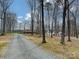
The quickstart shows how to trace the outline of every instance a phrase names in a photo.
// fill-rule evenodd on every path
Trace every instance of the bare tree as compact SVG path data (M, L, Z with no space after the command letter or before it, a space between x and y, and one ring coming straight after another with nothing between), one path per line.
M73 35L77 38L78 38L78 34L77 25L76 21L77 23L77 18L76 20L78 9L76 7L76 11L74 13L70 11L70 15L71 14L73 18L72 22L73 20L72 24L73 28L72 27L73 31Z
M6 34L5 33L5 29L6 17L6 13L8 9L11 5L13 2L13 0L0 0L0 4L2 8L3 18L3 31L2 35Z
M71 5L75 0L72 0L69 4L68 0L64 0L64 4L63 11L63 19L62 30L61 43L61 44L65 44L64 40L65 38L65 27L66 23L65 25L65 19L67 14L66 13L68 9L68 15L69 13L69 8ZM70 26L69 15L68 16L68 41L72 41L70 39Z
M56 1L54 4L54 9L53 14L54 24L54 28L55 34L57 37L57 21L58 9L58 5L59 1L57 0Z
M44 4L43 6L44 1L42 0L40 0L41 5L42 9L42 32L43 38L42 43L46 43L45 37L45 33L44 22Z
M64 0L64 4L63 11L63 19L62 30L62 35L61 40L61 44L62 44L66 43L64 42L65 36L65 23L66 11L66 0Z
M48 17L48 25L49 35L50 37L50 32L51 30L50 27L51 29L50 24L50 20L51 22L50 18L51 14L50 16L51 13L50 12L52 9L52 4L49 2L48 1L45 5L46 11L47 9Z
M68 28L68 41L71 42L70 37L70 14L69 9L70 11L69 2L68 0L67 1L67 10L68 8L67 12L68 16L67 22Z
M31 32L33 33L31 33L33 36L34 28L34 22L35 12L36 4L36 0L28 0L29 5L31 10Z

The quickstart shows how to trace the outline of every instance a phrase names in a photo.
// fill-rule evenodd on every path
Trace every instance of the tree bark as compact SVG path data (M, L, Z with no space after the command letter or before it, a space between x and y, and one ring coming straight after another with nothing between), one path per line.
M65 44L65 23L66 11L66 0L64 2L63 14L63 18L62 29L61 41L61 44Z
M44 11L43 6L44 8L43 4L43 0L41 0L42 12L42 32L43 38L42 43L46 43L45 37L45 33L44 22Z
M34 26L34 21L33 16L33 12L31 10L31 33L33 36Z
M67 22L68 28L68 41L71 42L70 35L70 23L69 12L69 6L68 8L68 18Z
M5 35L5 29L6 17L6 12L4 10L3 15L4 15L3 22L3 30L2 35Z
M51 32L51 39L53 37L52 32L53 34L53 19L52 21Z
M70 35L70 20L69 16L70 16L69 10L69 6L68 5L69 5L69 1L67 0L67 9L68 18L67 22L68 28L68 42L71 42Z

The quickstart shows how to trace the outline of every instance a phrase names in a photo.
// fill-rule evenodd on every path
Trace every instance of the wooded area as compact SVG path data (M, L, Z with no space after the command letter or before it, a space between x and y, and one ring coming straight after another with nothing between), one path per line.
M15 51L14 53L14 50L16 50L22 54L23 53L26 55L28 54L27 52L23 52L25 51L27 50L28 52L31 50L28 51L27 49L27 46L29 49L28 45L29 46L32 48L33 48L32 45L33 46L31 42L29 42L31 41L33 41L37 47L35 48L38 48L39 45L45 49L46 50L54 53L54 52L60 55L60 54L64 57L68 57L68 59L79 59L79 45L78 46L79 40L78 41L79 37L79 0L25 0L26 15L24 16L20 16L14 11L12 11L11 7L15 0L0 0L0 48L1 46L0 51L1 49L1 48L7 45L8 41L11 41L12 43L9 42L9 43L11 46L8 52L11 53L13 53L13 55L19 55L15 53L17 52ZM73 53L76 52L78 53L78 54L74 56L73 56L72 52ZM22 59L26 58L26 56L22 56L23 57ZM32 57L39 57L38 55L36 56L36 55ZM40 50L40 49L36 49L38 50L34 52L36 52ZM13 38L14 39L10 38L10 34L12 38L13 36ZM21 51L18 49L19 47L22 51ZM31 54L33 53L34 55L34 53L32 50ZM25 41L27 38L27 41L26 43ZM13 50L14 46L16 48ZM20 9L19 8L20 6L16 8ZM21 11L23 12L23 8ZM22 14L23 13L19 12L20 13ZM42 57L38 58L40 59ZM7 55L9 56L8 53ZM17 56L16 59L18 58ZM70 56L72 55L72 57ZM18 2L19 4L19 1ZM31 40L29 41L28 40ZM20 46L21 45L23 46Z
M10 32L14 30L14 27L17 20L16 19L16 14L10 11L9 8L12 4L13 2L13 0L0 0L0 22L1 28L0 26L1 30L0 28L1 35L5 35L6 32Z
M65 44L64 39L65 41L65 36L68 36L68 41L71 42L71 41L70 37L72 36L78 38L79 32L79 27L78 29L79 25L78 19L79 13L79 9L77 3L78 0L69 0L71 1L67 0L56 0L51 2L47 1L39 0L26 0L26 4L27 2L30 9L31 15L31 22L30 29L32 36L35 32L36 33L43 37L43 41L41 42L46 43L45 36L47 35L51 37L53 37L53 35L56 36L61 36L61 44ZM11 32L14 31L15 25L17 23L16 14L10 11L9 8L13 2L13 0L5 0L7 1L3 0L0 0L0 18L1 30L0 28L1 35L3 35L7 32ZM75 10L70 10L73 8L74 8L75 5ZM26 30L25 28L25 24L24 27L24 31Z
M29 6L30 6L31 14L31 26L32 36L34 31L35 32L39 34L39 35L43 37L43 43L46 43L45 36L48 35L51 37L56 36L61 36L61 44L65 44L65 37L68 36L68 42L72 42L71 41L70 37L74 37L78 38L79 32L79 27L78 29L79 24L78 20L79 10L79 6L77 2L79 1L77 0L55 0L50 2L48 1L43 0L45 1L41 0L29 0L27 1ZM74 11L70 9L74 8L75 5L75 10ZM37 25L35 29L33 28L35 27L34 24L37 23L36 25Z

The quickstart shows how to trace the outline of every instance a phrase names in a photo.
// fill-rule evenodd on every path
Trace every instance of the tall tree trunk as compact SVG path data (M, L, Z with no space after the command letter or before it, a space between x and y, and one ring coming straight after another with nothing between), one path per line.
M42 10L42 32L43 38L42 43L46 43L45 37L45 33L44 22L44 11L43 6L44 8L43 4L43 0L41 0L41 4Z
M63 18L62 29L61 41L61 44L65 44L64 40L65 42L65 23L66 11L66 0L64 2L63 14Z
M68 28L68 41L71 42L70 37L70 23L69 12L69 6L68 8L68 18L67 22Z
M33 12L31 10L31 33L33 36L34 26L34 21L33 16Z
M55 14L54 19L55 25L54 23L55 27L54 25L55 30L54 28L55 34L56 37L57 35L57 19L58 7L58 2L56 1L54 9L54 16Z
M50 19L49 8L47 8L48 14L48 22L49 20L48 24L49 34L50 37Z
M53 34L53 21L52 19L51 30L51 39L53 37L52 32Z
M74 19L72 25L74 30L73 33L73 37L74 35L77 39L78 37L77 27L76 20L76 15L75 17L74 13L71 12L72 16L73 14Z
M1 32L2 34L3 26L3 19L1 14Z
M55 29L55 36L57 36L57 18L55 17L54 21L55 19L55 27L54 25Z
M4 16L3 21L3 30L2 35L5 35L5 29L6 17L6 12L3 12Z
M75 16L74 23L74 35L77 39L78 38L77 27L76 22L76 18Z
M39 16L40 20L40 38L42 34L42 11L41 13L42 8L40 6L40 18Z

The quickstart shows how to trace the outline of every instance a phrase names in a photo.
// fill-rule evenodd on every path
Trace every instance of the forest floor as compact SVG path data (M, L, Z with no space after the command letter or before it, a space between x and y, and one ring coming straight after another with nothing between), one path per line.
M3 36L0 36L0 58L4 53L3 54L4 49L8 46L7 45L11 38L11 35L9 34L7 34Z
M47 43L43 44L41 44L42 40L42 38L38 35L32 35L34 36L30 35L26 35L24 36L35 43L35 44L40 45L41 45L43 49L44 49L48 52L52 53L53 55L55 53L56 54L60 57L64 59L79 59L79 38L77 39L73 37L71 37L72 42L67 42L67 36L66 38L65 45L61 45L60 42L60 37L56 37L50 38L52 37L46 37L46 39Z

